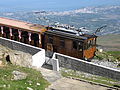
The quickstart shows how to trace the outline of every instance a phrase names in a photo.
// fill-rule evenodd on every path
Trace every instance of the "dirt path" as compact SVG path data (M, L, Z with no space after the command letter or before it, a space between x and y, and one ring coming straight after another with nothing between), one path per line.
M55 71L43 68L40 69L40 70L43 76L48 82L52 83L59 79L63 78L62 77L60 73L60 72Z
M95 85L85 82L80 81L67 78L61 76L60 72L53 71L48 69L42 68L40 70L43 76L47 81L51 83L51 85L47 88L44 90L106 90L109 88L97 85Z
M92 85L92 84L80 81L67 78L62 78L53 83L46 89L44 90L106 90L109 88L105 87L96 85Z

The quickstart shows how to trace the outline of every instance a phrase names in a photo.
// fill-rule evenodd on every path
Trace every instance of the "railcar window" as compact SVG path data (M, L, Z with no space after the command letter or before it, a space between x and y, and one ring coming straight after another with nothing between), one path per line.
M87 50L90 46L90 43L92 42L88 41Z
M62 49L65 45L65 40L62 38L60 38L60 47L62 47Z
M88 42L84 43L84 48L85 50L88 49L88 44L86 43Z
M78 42L78 50L81 51L82 51L83 46L82 42Z
M74 41L73 42L73 48L77 50L82 51L83 47L83 46L82 42Z
M92 40L90 40L90 44L89 46L91 49L92 45Z
M92 43L93 47L94 46L94 42L95 43L93 38Z
M87 43L87 45L86 49L91 48L95 45L95 39L91 40L90 39Z
M94 47L96 44L96 39L94 37L93 42Z
M75 41L73 41L73 48L76 49L77 49L77 42Z

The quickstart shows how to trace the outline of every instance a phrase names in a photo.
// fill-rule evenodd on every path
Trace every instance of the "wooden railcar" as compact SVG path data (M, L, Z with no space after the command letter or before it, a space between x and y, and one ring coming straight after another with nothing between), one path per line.
M0 18L0 37L2 37L10 39L24 43L32 45L38 47L43 48L48 51L55 52L67 55L78 58L83 59L89 59L93 57L96 50L96 40L97 36L96 35L80 34L76 32L68 30L69 29L64 30L52 27L43 26L35 24L33 24L25 22L15 20L6 18ZM96 30L99 31L99 30L100 29Z
M60 30L58 29L52 29L54 28L50 29L45 32L44 33L44 41L43 48L48 51L55 52L67 55L78 58L83 59L89 59L93 58L96 50L96 40L97 36L93 35L84 34L80 35L76 35L76 33L67 31Z

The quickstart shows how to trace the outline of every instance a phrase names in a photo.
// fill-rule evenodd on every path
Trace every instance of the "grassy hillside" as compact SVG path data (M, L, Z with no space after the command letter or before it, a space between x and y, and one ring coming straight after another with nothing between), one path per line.
M97 44L101 46L107 51L120 51L120 34L116 35L112 34L108 35L98 37L97 42Z
M40 72L32 69L20 67L18 66L9 65L7 66L2 67L4 66L1 67L0 65L0 90L27 90L27 88L32 88L34 90L44 90L49 84L42 76ZM12 80L13 77L12 72L16 70L17 71L19 71L27 74L27 78L22 80ZM40 83L39 84L39 85L36 84Z

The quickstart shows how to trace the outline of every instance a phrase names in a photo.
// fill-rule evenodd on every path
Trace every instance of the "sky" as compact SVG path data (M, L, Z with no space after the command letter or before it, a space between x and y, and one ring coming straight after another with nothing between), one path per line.
M120 5L120 0L1 0L0 3L0 10L2 10L2 9L7 11L11 10L9 11L20 10L29 10L27 11L34 10L40 10L55 11L63 11L77 9L83 7L91 7L96 6L111 5Z

